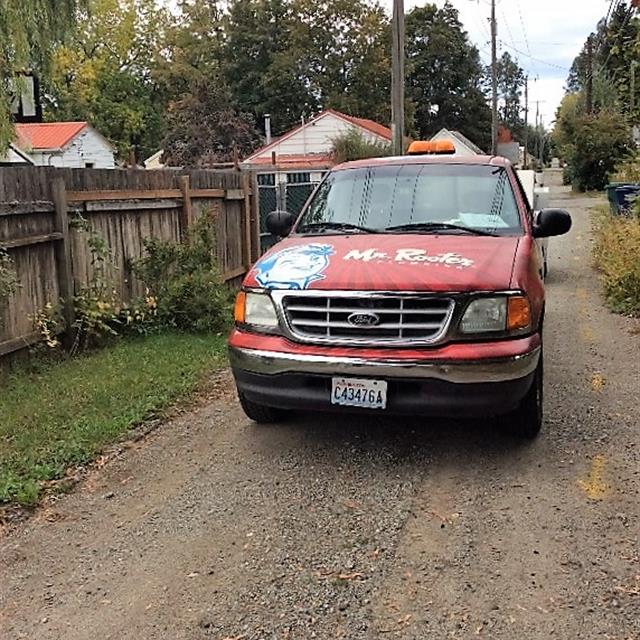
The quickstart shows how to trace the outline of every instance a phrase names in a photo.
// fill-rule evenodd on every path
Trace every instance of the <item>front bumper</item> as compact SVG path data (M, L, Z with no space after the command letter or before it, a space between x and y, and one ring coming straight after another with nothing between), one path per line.
M252 402L278 408L331 411L346 409L330 404L332 376L348 376L381 379L388 381L388 413L452 416L494 415L508 412L518 405L531 386L541 354L541 347L538 339L527 343L530 348L526 351L493 358L470 359L457 361L423 357L406 359L391 355L371 357L314 353L297 353L249 348L231 344L229 350L231 365L239 392Z
M392 358L376 359L357 357L325 356L314 354L297 354L242 348L230 346L229 351L230 362L233 370L241 370L263 375L302 374L334 376L352 376L356 377L433 379L455 384L491 383L517 380L533 373L537 366L540 354L540 347L536 347L532 351L503 358L464 362L412 360L396 359Z

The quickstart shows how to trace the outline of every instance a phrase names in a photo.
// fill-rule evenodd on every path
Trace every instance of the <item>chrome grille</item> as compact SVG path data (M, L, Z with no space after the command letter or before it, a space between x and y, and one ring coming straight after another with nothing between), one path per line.
M434 296L361 294L357 295L328 295L288 294L282 297L281 304L289 329L294 337L304 341L348 344L415 343L433 343L446 333L455 303L451 298ZM362 320L371 321L371 324L361 324Z

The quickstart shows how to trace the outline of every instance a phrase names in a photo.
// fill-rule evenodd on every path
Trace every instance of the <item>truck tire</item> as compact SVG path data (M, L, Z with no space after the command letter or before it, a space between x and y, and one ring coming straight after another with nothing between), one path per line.
M286 412L279 409L251 402L240 392L238 394L241 406L248 418L259 424L265 424L278 422L282 420L286 417Z
M505 426L509 432L518 437L524 439L533 440L540 432L543 422L543 357L541 352L540 358L531 387L516 409L503 418Z

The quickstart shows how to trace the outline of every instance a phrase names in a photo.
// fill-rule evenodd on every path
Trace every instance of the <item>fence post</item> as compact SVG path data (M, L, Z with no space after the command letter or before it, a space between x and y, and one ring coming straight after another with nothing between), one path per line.
M191 197L190 192L190 175L183 175L178 177L179 188L182 194L183 204L180 220L180 235L183 241L189 239L189 230L193 223L193 214Z
M254 262L260 257L261 251L261 247L260 196L257 172L252 171L251 176L252 201L251 214L250 218L252 238L251 261Z
M66 328L65 338L68 346L72 336L72 328L75 322L74 295L73 270L71 252L71 246L65 183L63 178L59 177L52 180L51 191L55 209L55 230L61 234L61 239L55 243L55 259L57 271L59 294L63 301L63 312Z
M243 229L244 233L243 244L243 258L244 266L247 271L251 268L252 262L252 252L253 236L251 224L252 211L251 196L251 182L249 174L245 172L241 173L242 187L244 194Z

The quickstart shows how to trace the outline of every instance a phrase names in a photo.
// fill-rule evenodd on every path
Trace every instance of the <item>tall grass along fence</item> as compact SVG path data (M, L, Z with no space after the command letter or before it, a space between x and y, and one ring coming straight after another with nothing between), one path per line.
M255 179L251 174L234 171L211 171L58 169L45 167L0 168L0 248L8 252L16 272L19 285L6 304L0 307L0 358L37 342L42 337L34 328L33 316L48 304L57 305L61 303L67 327L74 323L73 295L90 281L94 267L86 228L101 236L109 245L116 292L122 302L129 302L144 294L144 285L133 275L132 264L143 255L145 239L150 238L173 242L185 241L190 227L203 215L210 216L216 231L218 264L223 280L232 281L243 275L259 254L259 226Z

